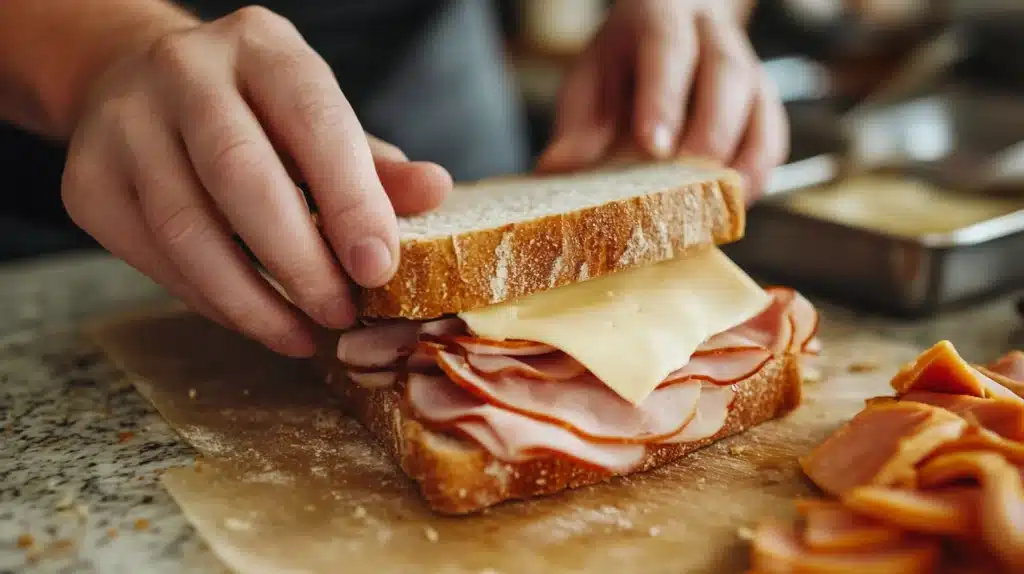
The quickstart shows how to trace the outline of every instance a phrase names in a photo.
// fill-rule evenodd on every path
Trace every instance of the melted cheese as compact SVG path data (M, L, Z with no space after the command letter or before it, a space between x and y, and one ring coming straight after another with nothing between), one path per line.
M460 314L475 335L498 340L519 339L545 343L561 350L573 357L624 399L638 405L672 372L685 365L699 345L712 336L745 322L767 307L772 298L719 250L713 248L694 255L562 287Z

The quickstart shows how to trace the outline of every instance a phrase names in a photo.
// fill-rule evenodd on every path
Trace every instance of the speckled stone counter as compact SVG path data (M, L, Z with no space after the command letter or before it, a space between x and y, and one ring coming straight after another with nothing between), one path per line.
M74 326L89 317L159 302L164 296L158 288L126 266L99 254L57 258L26 265L0 267L0 572L223 572L222 568L157 482L161 469L193 462L194 455L93 347L76 333ZM827 332L863 330L924 347L941 338L950 338L966 356L983 360L1015 347L1024 348L1024 323L1015 313L1013 301L1009 298L926 321L908 323L868 317L822 305Z

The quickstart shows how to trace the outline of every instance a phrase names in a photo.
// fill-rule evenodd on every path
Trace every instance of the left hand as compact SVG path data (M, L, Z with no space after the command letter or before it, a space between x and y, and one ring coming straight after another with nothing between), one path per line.
M552 141L538 162L538 171L562 171L587 167L607 159L625 139L632 139L642 150L659 159L677 155L696 155L713 158L740 171L746 177L750 198L757 196L769 171L788 156L789 125L775 86L764 72L746 36L736 0L618 0L610 10L607 20L567 75L561 91Z

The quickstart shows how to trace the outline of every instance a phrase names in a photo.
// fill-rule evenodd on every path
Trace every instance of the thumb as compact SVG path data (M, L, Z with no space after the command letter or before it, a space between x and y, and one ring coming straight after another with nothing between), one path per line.
M394 145L367 134L367 140L379 179L397 215L411 215L436 208L453 187L452 177L442 166L429 162L411 162L401 149Z
M614 140L618 127L620 95L620 86L608 78L622 73L612 68L612 62L600 57L600 37L576 62L563 84L556 113L553 138L538 160L537 170L543 172L566 171L585 167L599 160Z

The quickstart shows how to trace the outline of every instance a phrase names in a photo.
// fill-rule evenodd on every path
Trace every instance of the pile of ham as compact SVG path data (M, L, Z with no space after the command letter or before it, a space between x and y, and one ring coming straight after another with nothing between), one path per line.
M826 573L1024 572L1024 353L1014 352L985 367L968 365L945 340L925 352L891 379L897 396L869 399L866 408L800 461L806 475L832 499L798 501L801 524L763 523L754 534L752 554L752 573L787 572Z
M338 357L353 382L370 389L394 388L404 393L407 404L419 422L437 431L455 433L476 442L497 458L511 463L553 453L613 473L626 473L642 462L647 446L696 441L715 435L724 426L739 383L758 375L775 355L816 352L818 317L812 305L792 289L771 288L772 301L762 313L747 322L707 340L683 366L668 376L652 394L637 406L623 399L567 354L543 344L517 340L495 341L473 336L457 316L430 321L390 320L369 324L342 334L338 344Z

